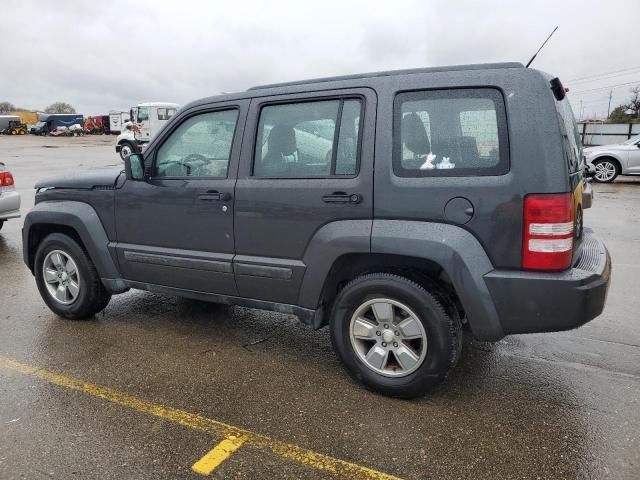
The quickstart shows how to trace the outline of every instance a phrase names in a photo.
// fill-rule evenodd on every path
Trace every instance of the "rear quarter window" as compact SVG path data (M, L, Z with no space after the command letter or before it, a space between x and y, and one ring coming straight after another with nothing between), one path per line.
M498 89L466 89L432 90L405 92L397 95L394 103L393 166L395 175L408 177L498 175L507 173L509 169L508 139L504 101Z
M566 97L563 101L555 101L560 124L560 128L563 139L563 143L568 172L573 173L578 171L582 165L583 159L582 143L580 135L569 100Z

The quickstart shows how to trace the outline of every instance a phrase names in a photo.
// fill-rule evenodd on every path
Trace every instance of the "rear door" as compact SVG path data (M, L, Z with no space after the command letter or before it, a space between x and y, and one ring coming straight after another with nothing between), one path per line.
M309 242L322 227L332 222L348 219L371 219L373 212L373 131L376 103L374 91L367 89L349 89L267 97L252 100L243 144L241 164L236 188L235 217L236 251L234 266L240 296L284 303L296 304L298 292L306 267L302 259Z

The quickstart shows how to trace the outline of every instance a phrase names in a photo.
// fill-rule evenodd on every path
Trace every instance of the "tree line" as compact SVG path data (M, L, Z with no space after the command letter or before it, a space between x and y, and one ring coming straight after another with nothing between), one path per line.
M64 102L56 102L44 108L44 113L64 113L73 114L77 112L74 107L68 103ZM31 111L30 109L20 108L22 107L17 107L9 101L4 101L0 103L0 114L6 114L11 112L22 111Z
M631 94L627 102L619 105L612 110L607 119L607 123L640 123L640 86L636 86L630 90Z

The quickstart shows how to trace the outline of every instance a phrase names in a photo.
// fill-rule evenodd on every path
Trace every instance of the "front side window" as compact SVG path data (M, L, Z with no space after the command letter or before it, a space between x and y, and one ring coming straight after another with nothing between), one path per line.
M288 178L303 178L343 176L354 176L357 171L360 124L362 103L359 99L337 99L333 100L264 106L261 110L258 129L254 162L253 175L257 177Z
M137 121L141 121L148 120L149 118L149 109L146 107L139 107L137 113Z
M225 178L227 174L231 151L238 115L237 110L227 110L201 114L190 117L181 124L162 145L158 150L156 158L154 176L161 177L208 177Z
M453 89L401 93L396 96L394 110L394 147L393 166L397 176L449 176L498 175L508 172L508 146L504 102L500 93L492 89Z

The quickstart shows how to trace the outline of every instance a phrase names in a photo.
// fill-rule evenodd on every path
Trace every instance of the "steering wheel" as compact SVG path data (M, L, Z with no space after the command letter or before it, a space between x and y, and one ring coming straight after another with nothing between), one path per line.
M182 166L186 171L187 176L190 176L193 166L199 166L208 162L208 158L203 155L195 153L193 153L186 156L185 158L178 162L175 163ZM191 166L195 163L196 165Z

